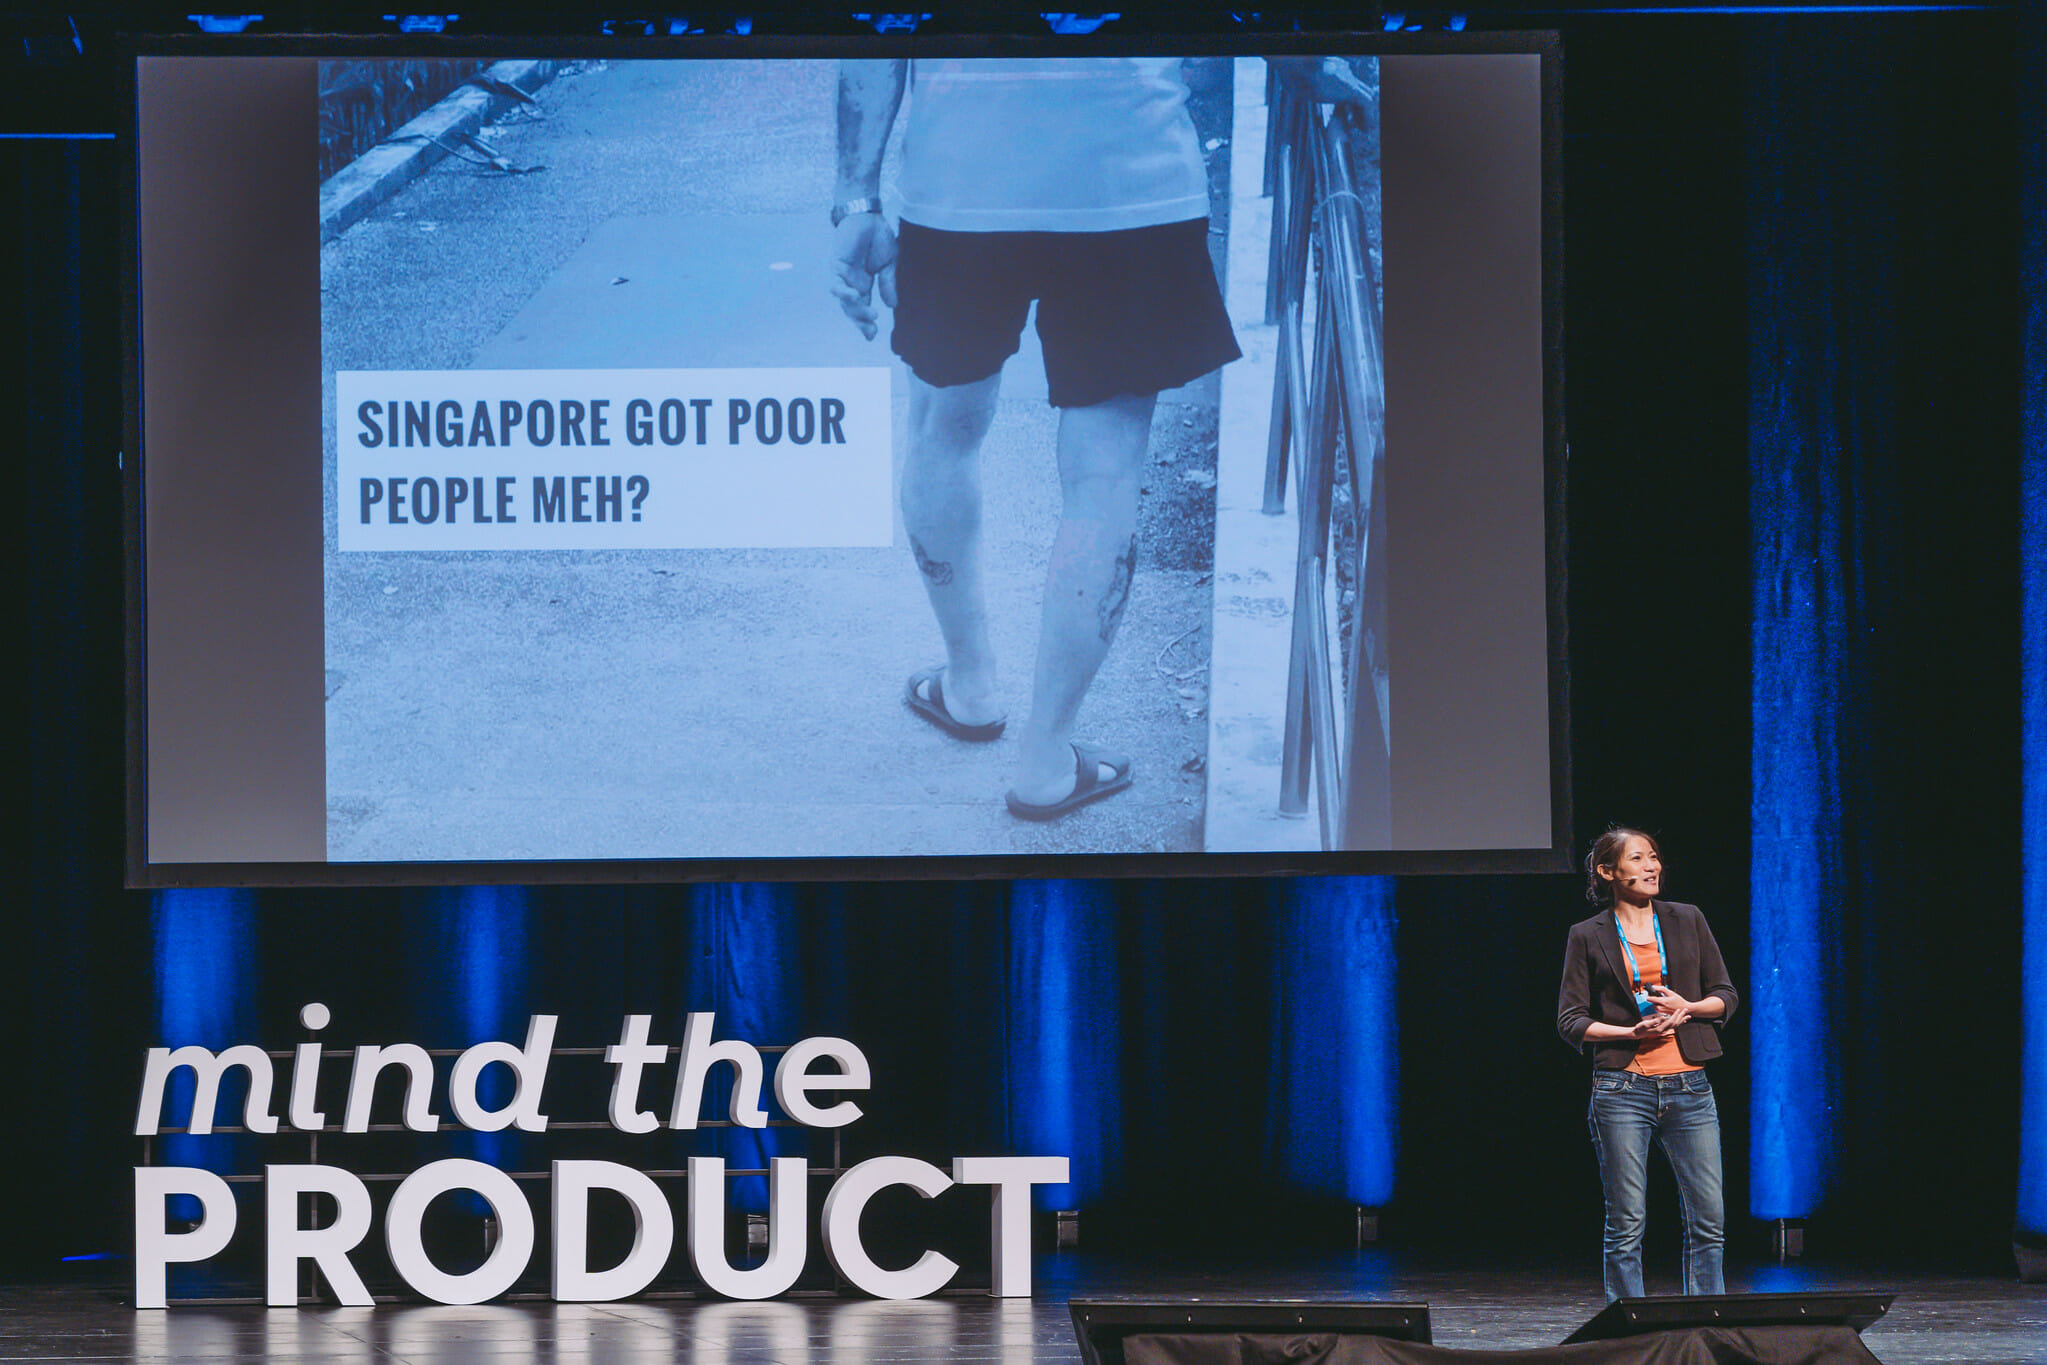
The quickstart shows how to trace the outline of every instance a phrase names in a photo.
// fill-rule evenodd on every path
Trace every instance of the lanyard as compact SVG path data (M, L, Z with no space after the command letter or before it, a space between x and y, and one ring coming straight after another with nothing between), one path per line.
M1630 963L1636 992L1644 990L1643 978L1635 952L1622 927L1617 910L1614 916L1617 931ZM1667 984L1670 973L1669 957L1666 951L1659 917L1655 916L1652 908L1652 922L1663 973Z

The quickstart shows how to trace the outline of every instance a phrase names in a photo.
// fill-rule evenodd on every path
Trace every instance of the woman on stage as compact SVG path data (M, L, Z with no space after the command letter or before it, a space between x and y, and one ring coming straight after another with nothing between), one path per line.
M1595 840L1586 860L1588 898L1601 909L1569 931L1559 997L1557 1029L1568 1045L1592 1052L1595 1067L1588 1119L1604 1189L1604 1287L1607 1300L1644 1294L1641 1251L1646 1217L1647 1167L1651 1142L1662 1147L1677 1180L1684 1223L1683 1294L1723 1294L1724 1209L1720 1138L1715 1100L1702 1064L1721 1055L1719 1031L1739 1001L1705 916L1695 906L1660 900L1661 857L1655 839L1637 830L1615 827Z

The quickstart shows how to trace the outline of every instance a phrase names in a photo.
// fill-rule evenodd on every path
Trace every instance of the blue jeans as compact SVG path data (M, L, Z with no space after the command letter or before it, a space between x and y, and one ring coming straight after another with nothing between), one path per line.
M1654 1077L1618 1070L1596 1070L1587 1120L1598 1158L1605 1202L1603 1237L1604 1285L1606 1300L1643 1295L1642 1246L1646 1218L1648 1157L1652 1140L1663 1149L1677 1181L1683 1222L1683 1294L1724 1294L1724 1206L1720 1137L1714 1094L1703 1070Z

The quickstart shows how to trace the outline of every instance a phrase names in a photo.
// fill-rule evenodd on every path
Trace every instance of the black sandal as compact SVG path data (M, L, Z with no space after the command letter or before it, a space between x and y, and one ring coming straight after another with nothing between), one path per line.
M946 666L938 665L915 673L909 679L904 701L912 712L953 736L966 742L985 743L999 738L1006 730L1006 718L979 724L970 724L955 719L945 707L941 681Z
M1012 790L1004 795L1009 811L1018 818L1034 821L1047 821L1128 788L1134 780L1134 764L1131 758L1074 742L1071 746L1075 754L1076 780L1074 790L1059 801L1040 805L1022 800ZM1100 778L1099 769L1105 766L1111 769L1112 775L1106 779Z

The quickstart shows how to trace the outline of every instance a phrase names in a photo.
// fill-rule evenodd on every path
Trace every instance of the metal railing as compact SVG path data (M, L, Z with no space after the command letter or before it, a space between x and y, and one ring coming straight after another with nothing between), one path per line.
M1279 809L1285 815L1305 818L1312 793L1318 810L1324 849L1382 849L1390 846L1390 729L1387 718L1386 574L1383 449L1384 389L1380 290L1349 148L1365 112L1343 103L1328 113L1303 90L1275 75L1268 80L1266 188L1273 200L1266 320L1279 331L1263 511L1282 514L1290 465L1296 482L1299 534ZM1337 568L1336 601L1331 611L1331 564ZM1345 702L1339 729L1338 690ZM1332 658L1345 660L1340 678Z
M320 131L319 179L324 180L492 64L488 59L393 59L389 60L333 60L321 62L319 99Z

